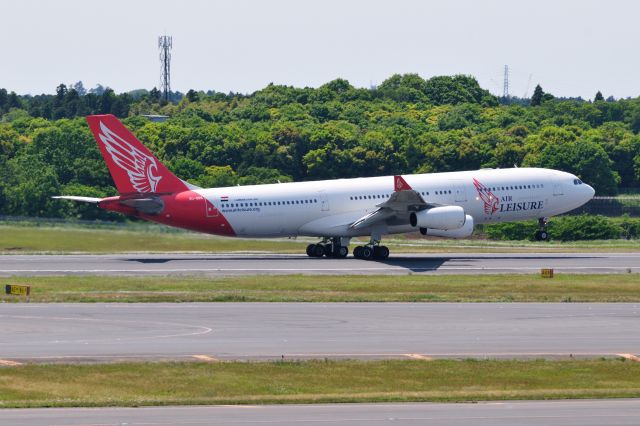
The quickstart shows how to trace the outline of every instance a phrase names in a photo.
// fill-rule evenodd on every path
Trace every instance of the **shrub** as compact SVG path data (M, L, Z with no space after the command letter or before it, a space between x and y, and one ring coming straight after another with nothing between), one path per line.
M566 241L609 239L625 238L630 239L640 237L640 219L626 216L622 218L610 218L599 215L579 215L577 216L562 216L554 218L550 221L548 228L549 235L551 239ZM495 240L533 240L535 232L538 228L537 221L527 221L522 222L491 224L484 227L484 231L489 238Z

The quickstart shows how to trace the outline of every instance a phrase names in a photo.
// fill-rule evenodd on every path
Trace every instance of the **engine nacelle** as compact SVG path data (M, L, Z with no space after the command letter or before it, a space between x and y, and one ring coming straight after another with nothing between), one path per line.
M427 228L420 228L421 235L425 235L434 236L448 238L466 238L472 235L474 228L474 221L472 216L466 214L466 220L463 226L457 229L446 230Z
M465 223L466 218L465 217L464 208L457 206L444 206L442 207L435 207L427 210L411 213L410 218L411 225L415 227L445 230L449 230L461 228Z

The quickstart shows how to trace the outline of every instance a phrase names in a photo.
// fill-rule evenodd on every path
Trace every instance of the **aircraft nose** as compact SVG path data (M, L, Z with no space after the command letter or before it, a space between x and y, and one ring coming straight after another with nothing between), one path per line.
M584 185L588 199L587 197L587 201L592 199L594 197L595 193L595 192L594 188L587 184L584 184Z

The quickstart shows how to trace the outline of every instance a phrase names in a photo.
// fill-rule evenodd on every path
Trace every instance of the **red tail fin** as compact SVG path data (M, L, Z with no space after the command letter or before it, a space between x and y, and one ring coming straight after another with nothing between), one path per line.
M86 118L100 149L117 189L120 194L141 193L178 192L188 189L184 182L174 175L113 115L93 115Z

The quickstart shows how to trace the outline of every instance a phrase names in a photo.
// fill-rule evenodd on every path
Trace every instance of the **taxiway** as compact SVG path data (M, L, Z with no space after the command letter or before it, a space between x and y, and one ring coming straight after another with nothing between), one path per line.
M42 304L3 304L0 319L5 326L0 328L0 362L106 362L118 360L187 360L202 361L260 359L360 358L365 359L401 358L414 359L445 358L554 358L640 355L640 304L628 303L607 304L517 303L274 303Z

